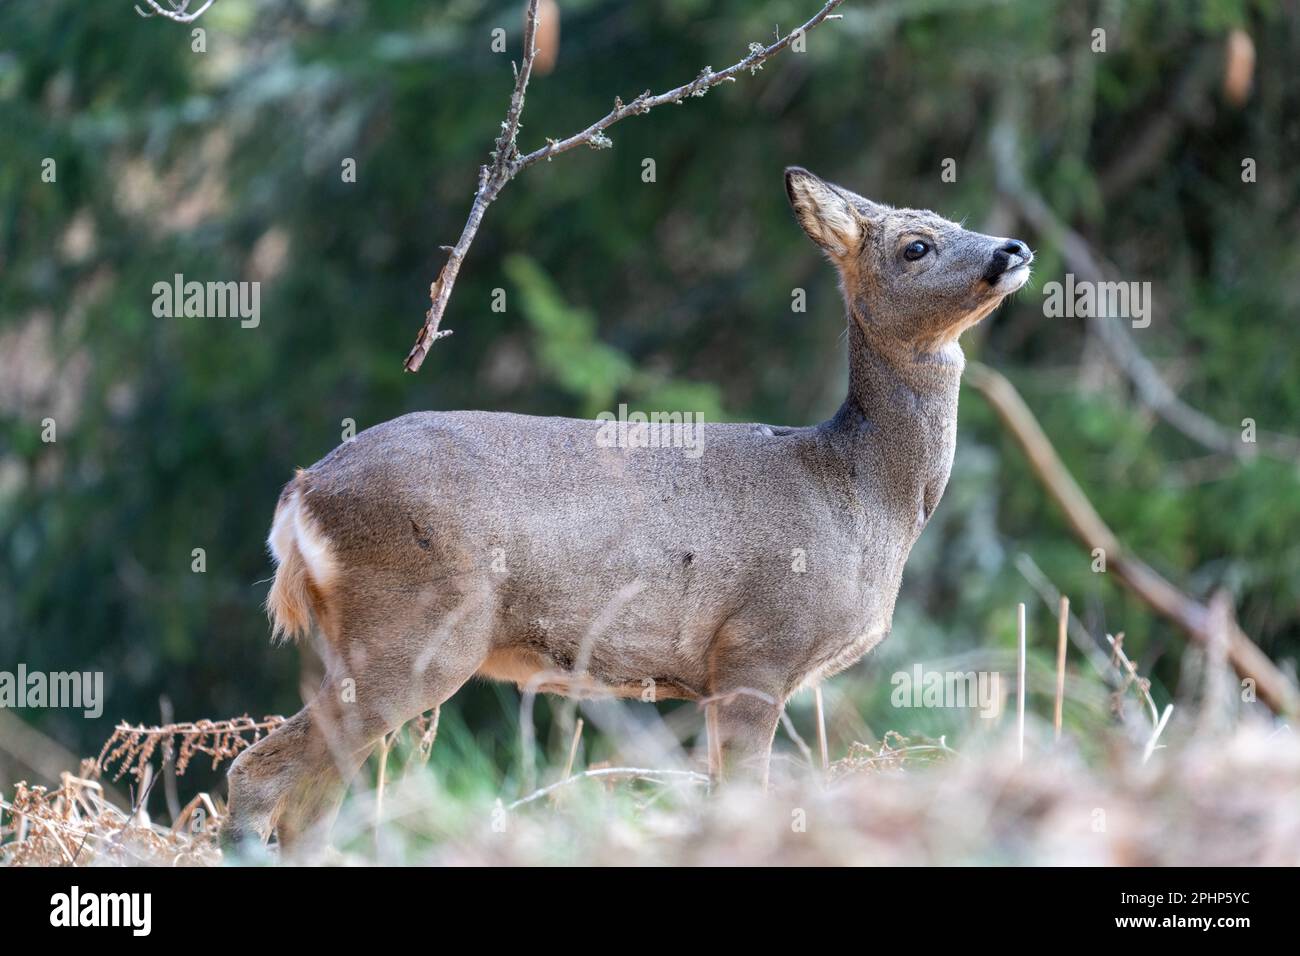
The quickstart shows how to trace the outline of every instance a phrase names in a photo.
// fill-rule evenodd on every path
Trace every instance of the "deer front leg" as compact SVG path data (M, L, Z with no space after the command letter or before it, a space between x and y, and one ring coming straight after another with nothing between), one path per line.
M715 784L747 781L767 788L771 747L783 704L777 697L754 688L739 688L732 691L713 695L709 705L708 731L709 735L710 775Z
M710 655L706 711L709 739L710 775L714 783L747 781L767 787L771 746L784 704L786 679L770 658L773 648L755 628L733 621L715 640Z

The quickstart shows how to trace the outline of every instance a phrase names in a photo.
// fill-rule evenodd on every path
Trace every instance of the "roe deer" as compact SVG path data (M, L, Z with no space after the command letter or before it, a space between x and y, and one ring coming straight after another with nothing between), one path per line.
M792 167L785 183L797 220L837 268L847 309L850 394L832 419L814 427L705 424L701 456L668 447L609 448L597 439L601 422L480 412L413 413L368 429L292 479L279 498L269 542L278 566L267 604L276 635L305 635L314 621L325 637L326 678L315 700L231 765L227 841L276 832L283 846L327 830L346 785L382 734L446 700L475 675L576 695L598 687L616 695L638 696L650 680L658 697L709 701L710 771L718 778L740 766L765 782L773 734L788 696L856 662L887 635L906 559L944 491L953 459L962 355L957 338L1027 281L1032 254L1023 243L971 232L933 213L882 206Z

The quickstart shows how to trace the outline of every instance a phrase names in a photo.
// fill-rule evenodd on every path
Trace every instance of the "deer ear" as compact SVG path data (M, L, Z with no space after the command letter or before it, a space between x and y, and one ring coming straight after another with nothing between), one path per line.
M785 170L786 190L797 219L809 237L836 260L842 259L857 251L865 235L867 224L859 208L867 202L848 191L829 183L800 167L790 167Z

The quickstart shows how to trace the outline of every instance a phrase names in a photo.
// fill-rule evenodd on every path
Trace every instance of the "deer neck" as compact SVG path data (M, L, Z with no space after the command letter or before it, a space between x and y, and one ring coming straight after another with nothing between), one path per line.
M846 436L849 455L856 461L868 459L876 463L875 467L854 470L864 479L879 482L883 496L911 509L920 493L927 513L945 486L951 465L955 439L959 385L965 359L956 341L929 353L893 343L874 331L864 309L855 304L849 309L848 326L850 374L849 395L830 426Z

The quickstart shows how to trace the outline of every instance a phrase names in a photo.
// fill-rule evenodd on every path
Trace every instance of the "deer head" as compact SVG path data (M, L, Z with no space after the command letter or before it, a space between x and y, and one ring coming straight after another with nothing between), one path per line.
M875 202L823 180L798 166L786 169L787 192L800 225L837 268L850 314L872 346L887 351L904 350L912 354L935 352L989 314L1005 296L1021 288L1029 278L1033 252L1021 241L975 233L930 211L894 208Z

